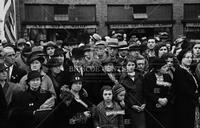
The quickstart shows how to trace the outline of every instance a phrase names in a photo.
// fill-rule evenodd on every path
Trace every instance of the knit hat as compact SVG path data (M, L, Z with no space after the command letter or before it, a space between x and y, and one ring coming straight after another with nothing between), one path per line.
M121 84L117 84L115 85L114 85L112 89L113 91L113 95L116 96L121 92L126 90L125 89Z

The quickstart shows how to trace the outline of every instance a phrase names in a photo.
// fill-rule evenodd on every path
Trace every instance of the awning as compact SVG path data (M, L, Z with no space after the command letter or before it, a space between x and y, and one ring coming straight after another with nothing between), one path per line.
M184 19L186 20L182 20L182 22L184 25L184 31L187 32L200 32L200 20L194 20L192 19L188 20Z
M159 27L165 28L172 27L175 21L135 21L131 22L106 22L106 23L109 27L111 29L124 29L139 28L161 28Z
M32 28L35 29L96 29L98 24L97 22L23 22L22 24L28 29Z

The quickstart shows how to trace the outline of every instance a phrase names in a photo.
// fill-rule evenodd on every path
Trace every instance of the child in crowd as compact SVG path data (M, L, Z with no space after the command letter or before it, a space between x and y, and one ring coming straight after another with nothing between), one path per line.
M94 117L95 127L98 128L124 128L123 118L124 112L121 108L117 103L113 101L113 96L112 87L108 86L103 86L101 90L103 98L103 101L98 104L95 113L95 119Z

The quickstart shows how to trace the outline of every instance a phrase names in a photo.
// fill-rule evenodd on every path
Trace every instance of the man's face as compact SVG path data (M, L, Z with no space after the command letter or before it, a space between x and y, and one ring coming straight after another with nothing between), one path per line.
M5 55L5 62L11 65L15 63L15 58L16 56L14 51L10 52L7 52Z
M87 51L84 53L85 59L86 62L91 62L93 58L93 52L91 51Z
M136 61L137 65L137 68L140 70L144 70L145 68L145 59L141 59Z
M128 50L120 50L119 53L120 56L125 57L127 56L128 52Z
M116 56L118 52L117 48L115 48L109 47L108 50L109 55L112 56Z
M147 46L150 50L154 49L154 48L156 44L155 40L153 39L149 39L147 45Z

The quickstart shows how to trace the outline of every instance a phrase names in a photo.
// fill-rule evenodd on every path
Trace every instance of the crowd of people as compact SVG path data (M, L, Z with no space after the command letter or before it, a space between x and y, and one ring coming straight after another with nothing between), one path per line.
M9 43L1 43L0 48L0 127L3 128L104 128L175 128L179 127L184 128L198 128L200 125L199 106L200 102L199 88L200 80L200 42L190 42L186 37L180 37L173 41L162 38L148 37L139 38L133 34L128 41L122 33L115 33L111 36L102 37L96 33L90 36L89 43L83 43L73 46L69 46L65 43L61 41L40 41L39 43L29 42L22 38L17 41L15 46Z

